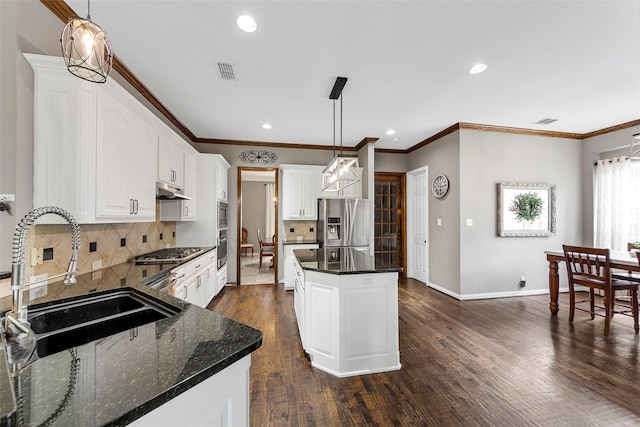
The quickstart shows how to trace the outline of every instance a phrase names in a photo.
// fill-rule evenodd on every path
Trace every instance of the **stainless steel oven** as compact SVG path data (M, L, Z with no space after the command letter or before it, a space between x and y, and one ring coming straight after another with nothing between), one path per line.
M227 203L222 202L218 202L218 228L221 229L226 229L228 226L228 208Z
M218 230L217 251L217 270L221 269L227 262L227 231L226 227Z

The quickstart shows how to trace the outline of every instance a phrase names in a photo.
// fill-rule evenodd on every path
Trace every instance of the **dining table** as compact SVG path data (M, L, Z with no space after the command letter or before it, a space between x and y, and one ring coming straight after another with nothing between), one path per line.
M551 250L545 251L546 256L549 263L549 292L550 300L549 307L552 314L557 315L559 308L558 302L559 286L559 282L558 263L566 260L564 253L561 248L560 250ZM640 272L640 265L634 252L615 250L610 250L610 269L618 269L626 271Z

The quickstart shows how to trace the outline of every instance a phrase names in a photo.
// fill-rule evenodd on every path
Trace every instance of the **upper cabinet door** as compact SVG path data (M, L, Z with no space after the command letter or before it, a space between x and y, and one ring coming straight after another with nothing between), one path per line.
M118 95L106 90L100 93L97 124L96 205L96 217L113 220L150 221L155 220L155 175L154 158L156 137L152 128Z
M133 138L130 145L130 157L129 161L130 175L133 179L129 183L129 191L132 197L135 201L135 216L137 221L154 221L156 213L155 182L157 174L157 163L152 160L157 158L157 145L158 133L148 122L141 117L136 117L133 122L132 133Z
M97 132L97 162L96 169L97 173L96 190L96 217L106 218L113 217L126 217L134 213L135 204L128 190L128 182L132 179L130 175L129 161L132 157L129 145L131 141L131 114L125 114L125 109L121 103L117 101L115 97L107 91L103 91L99 97Z
M227 202L228 198L228 180L227 175L229 167L227 164L223 164L223 162L217 161L217 181L216 185L217 199L220 201Z
M158 149L158 180L175 186L181 189L184 189L184 152L177 140L177 136L169 135L165 133L159 134Z
M309 166L298 166L302 169L295 169L290 166L283 170L283 176L281 205L283 208L283 220L317 220L317 199L321 186L321 175L317 167Z

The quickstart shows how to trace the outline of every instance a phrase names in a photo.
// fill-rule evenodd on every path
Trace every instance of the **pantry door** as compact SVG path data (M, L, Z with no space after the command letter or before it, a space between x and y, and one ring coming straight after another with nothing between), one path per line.
M405 173L376 172L375 176L374 241L374 254L377 262L402 266L403 270L402 276L405 276L406 266L406 252L405 237L406 233L405 222Z

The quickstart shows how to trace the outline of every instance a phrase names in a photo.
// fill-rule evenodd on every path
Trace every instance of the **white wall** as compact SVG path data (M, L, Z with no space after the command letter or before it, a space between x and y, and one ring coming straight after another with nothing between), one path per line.
M407 172L407 166L408 158L411 156L406 154L400 153L385 153L375 152L375 172Z
M559 249L563 243L582 244L582 194L580 190L581 142L576 140L469 130L462 130L460 140L460 180L461 184L460 203L460 293L462 297L473 297L484 294L544 292L548 291L548 265L543 251L550 249ZM526 182L556 184L556 216L557 232L555 236L545 237L497 237L497 185L501 182ZM526 288L520 288L519 283L520 276L526 276ZM467 227L464 223L467 218L473 219L473 227ZM561 278L566 277L561 270Z
M436 176L442 174L446 175L450 182L448 193L442 198L437 200L429 190L429 264L428 278L429 282L438 288L442 288L453 294L459 294L460 290L460 194L461 187L460 180L460 151L459 132L454 132L409 154L407 164L408 171L428 165L428 172L427 183L430 189L431 183ZM442 226L436 226L436 218L442 218Z

